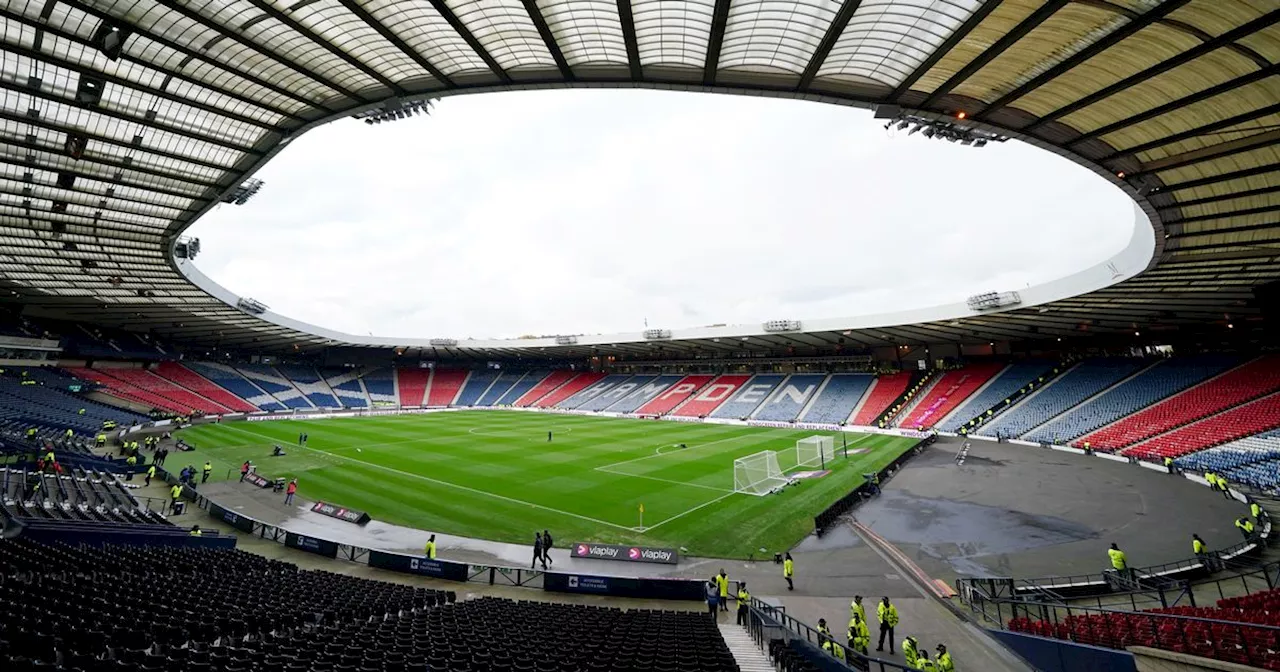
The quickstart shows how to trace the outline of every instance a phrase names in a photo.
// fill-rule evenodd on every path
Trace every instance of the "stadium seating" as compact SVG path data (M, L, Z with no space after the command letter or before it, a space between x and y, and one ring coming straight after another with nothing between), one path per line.
M0 601L9 617L0 620L0 668L20 672L48 669L89 672L102 670L272 672L323 670L334 672L487 671L541 672L619 670L654 672L736 672L737 667L714 622L698 611L674 612L482 597L457 603L455 594L320 571L304 571L291 564L233 550L164 546L73 546L35 543L20 538L0 541ZM121 581L120 567L127 567L135 580Z
M713 379L713 375L690 375L683 377L654 398L635 410L636 414L647 415L663 415L670 412L680 404L699 391Z
M241 374L263 390L270 394L286 407L301 409L309 409L314 407L298 388L271 366L250 364L240 364L235 367Z
M1042 388L980 428L977 434L988 436L1018 437L1120 381L1147 365L1150 361L1134 358L1097 358L1085 360L1075 365Z
M1029 440L1062 444L1072 442L1090 432L1126 416L1148 405L1194 385L1235 365L1239 359L1219 354L1162 360L1068 411L1026 436Z
M1138 612L1096 611L1071 614L1056 623L1020 617L1011 619L1007 626L1012 631L1072 641L1082 644L1117 649L1138 646L1157 648L1269 670L1280 670L1280 630L1272 629L1280 625L1280 592L1271 590L1237 597L1220 599L1215 607L1178 606Z
M432 370L425 368L403 368L394 370L398 386L399 399L402 405L408 407L420 407L426 405L426 394L432 372Z
M761 405L787 376L780 374L758 374L753 376L727 400L712 411L709 417L738 419L748 417Z
M979 363L944 373L931 388L920 397L914 407L898 422L899 426L908 428L925 427L934 427L970 396L1005 368L1005 364Z
M455 399L449 402L453 405L464 407L476 406L483 395L498 378L500 374L495 370L482 370L471 372Z
M1263 490L1273 490L1280 486L1280 430L1273 430L1194 453L1176 459L1175 464L1182 469L1197 474L1208 470L1223 474L1230 482L1241 483Z
M523 379L524 373L502 373L477 401L475 405L480 406L494 406L507 394L516 383Z
M1239 406L1149 439L1123 451L1122 455L1147 459L1175 458L1191 452L1275 429L1280 427L1280 392Z
M906 371L891 374L878 376L870 389L866 394L861 407L857 410L852 422L853 425L871 426L886 412L894 401L906 391L912 380L912 373Z
M541 383L548 378L548 372L544 370L534 370L526 373L507 390L494 404L498 406L515 406L517 402L530 393Z
M41 520L138 525L170 525L160 512L145 509L115 475L101 473L73 468L59 476L21 467L0 468L0 516L11 521Z
M273 411L284 410L285 406L274 397L242 375L232 367L224 364L209 362L188 362L184 364L193 371L208 379L231 393L244 399L249 403L264 411Z
M512 405L518 407L532 407L544 397L556 391L563 385L576 378L579 374L575 372L566 370L556 370L549 373L526 392L515 400Z
M363 371L359 369L340 369L329 368L318 370L325 383L333 393L340 405L347 408L365 408L370 406L370 400L362 383Z
M180 387L143 369L81 369L68 369L73 375L100 384L108 394L153 408L165 410L181 415L194 413L207 414L220 414L230 412L227 408Z
M772 395L760 407L753 418L764 421L789 422L796 419L805 407L814 397L826 378L825 374L793 374L780 384Z
M177 385L219 404L228 409L238 412L255 412L258 408L177 362L166 361L160 363L153 373L172 382Z
M553 387L555 374L550 376L521 400L522 404L540 408L555 407L603 379L605 374L597 372L586 372L571 376L557 386ZM540 388L548 390L540 396L534 396L541 392ZM571 372L562 372L568 374Z
M638 391L648 391L647 387L655 382L658 377L650 375L638 375L632 376L579 406L579 410L590 411L603 411L609 409L617 403L626 399Z
M710 415L714 410L737 392L753 376L736 374L726 374L717 377L671 412L671 415L685 417L702 417Z
M466 381L470 372L465 370L437 369L433 371L430 381L430 387L427 393L425 405L432 407L440 407L452 405L460 392Z
M400 405L400 400L396 393L396 370L391 368L376 368L364 372L362 379L363 384L368 393L369 398L374 406Z
M0 420L10 425L21 436L28 427L48 428L51 435L61 435L68 428L79 434L92 435L99 431L104 421L112 420L124 426L150 420L146 416L90 400L69 391L69 386L83 381L56 369L27 369L19 367L7 367L0 379ZM23 378L34 380L35 385L21 385ZM80 415L80 409L86 412Z
M684 378L684 376L677 374L670 374L653 377L637 386L630 392L613 404L603 409L609 412L618 413L633 413L640 407L657 397Z
M557 408L591 410L585 405L633 377L628 374L612 374L606 376L573 396L556 405ZM635 388L631 387L628 391Z
M830 376L799 421L814 423L843 424L847 421L860 400L871 386L876 377L869 374L856 374L838 373Z
M1054 366L1054 362L1041 360L1031 360L1012 364L997 375L986 387L975 394L938 425L939 431L954 432L1027 386L1051 372Z
M1120 449L1273 392L1280 390L1280 356L1268 355L1252 361L1144 409L1106 427L1082 437L1082 441L1087 440L1095 450L1111 450Z
M285 378L317 408L337 408L341 407L332 390L319 373L313 368L308 366L286 365L274 366L275 371Z

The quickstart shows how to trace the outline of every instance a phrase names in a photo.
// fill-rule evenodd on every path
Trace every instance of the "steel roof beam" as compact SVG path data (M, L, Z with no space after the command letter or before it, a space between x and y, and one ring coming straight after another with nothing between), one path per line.
M1098 159L1097 162L1104 163L1123 156L1134 155L1169 144L1175 143L1199 136L1213 134L1227 128L1275 114L1280 113L1280 102L1266 107L1260 108L1211 123L1167 136L1131 147L1119 150ZM1258 129L1242 129L1236 132L1244 133Z
M1194 199L1177 201L1176 205L1164 206L1157 209L1163 212L1210 203L1239 199L1280 192L1280 183L1270 186L1236 192L1225 193Z
M1158 6L1140 15L1088 47L1072 55L986 106L975 118L980 120L1021 98L1145 28L1162 19L1169 14L1187 4L1191 0L1166 0Z
M89 75L129 90L152 95L178 104L269 131L276 132L277 128L265 122L192 99L149 87L111 74L65 60L48 53L35 51L15 44L5 44L2 50L25 56L39 62L46 63L75 73L81 76ZM173 75L173 78L203 87L200 83L178 75Z
M434 78L446 87L454 88L454 82L445 73L435 66L426 58L377 19L354 0L339 0L343 7L366 23L391 44L425 70Z
M1187 51L1119 81L1044 115L1038 120L1024 129L1024 132L1033 132L1048 123L1090 106L1104 99L1201 57L1238 40L1265 29L1280 21L1280 10L1274 10L1268 13Z
M635 82L643 81L643 71L640 59L633 14L630 0L616 0L620 23L627 54L630 75Z
M1222 143L1190 151L1142 164L1141 170L1131 173L1133 177L1162 172L1238 154L1265 148L1280 144L1280 128L1277 129Z
M81 196L96 203L104 200L127 204L134 204L175 211L180 213L184 209L170 205L161 205L156 203L115 195L108 195L78 188L74 186L69 188L61 187L55 183L35 182L25 182L19 178L0 175L0 193L6 193L17 196L27 196L21 190L15 187L6 187L7 183L28 187L49 190L55 190ZM172 216L152 214L146 212L131 210L123 210L116 208L106 208L114 212L125 214L133 214L164 219L172 219ZM67 200L74 203L73 199L59 199L48 196L38 196L33 193L32 197L50 200ZM157 231L156 235L158 239L161 232Z
M1080 135L1065 144L1069 147L1093 139L1102 137L1111 133L1160 116L1183 109L1189 106L1234 90L1280 74L1280 63L1230 80L1192 94L1177 99Z
M189 59L202 61L221 70L234 74L256 85L309 107L316 105L316 103L273 83L250 72L243 72L209 57L199 54L185 46L149 30L146 26L130 23L130 28L134 33L144 36L148 39L184 55ZM89 15L113 22L124 22L124 20L85 4L80 0L59 0L63 3ZM253 102L249 98L244 101L273 111L283 116L300 121L303 119L293 113L274 107L269 107L267 103ZM239 95L232 90L226 90L206 84L204 86L238 99Z
M14 85L0 80L0 88L19 94L25 94L37 99L59 104L76 109L81 109L108 118L115 119L126 124L135 124L141 127L163 131L199 142L252 155L262 155L250 145L241 145L204 135L156 120L148 120L103 107L85 108L73 101L52 94L41 89L33 89Z
M575 81L576 76L563 54L540 9L537 5L537 0L521 0L526 11L542 39L545 46L555 62L562 77L567 81Z
M6 144L12 147L21 147L30 150L56 156L62 156L78 163L92 164L112 168L118 171L130 171L159 178L206 188L219 186L216 182L209 182L202 178L176 175L151 168L121 161L105 156L95 156L87 152L79 159L74 159L62 153L58 147L52 147L36 142L31 142L25 139L21 140L9 139Z
M800 91L807 91L854 14L863 0L844 0L844 1L808 63L796 87Z
M1280 230L1280 221L1273 221L1268 223L1223 227L1201 231L1171 233L1168 238L1173 239L1242 233L1270 229ZM1238 216L1242 216L1280 212L1280 204L1264 206L1193 218L1171 223L1175 225L1190 222L1206 221ZM1242 241L1243 245L1250 241Z
M430 0L431 5L450 25L454 30L486 64L502 83L507 84L511 83L511 78L466 26L454 13L444 0Z
M393 93L404 94L404 90L397 84L368 65L339 48L328 40L322 38L295 19L262 0L247 0L256 8L289 28L305 39L320 47L385 87Z
M53 173L63 173L71 175L78 179L83 179L137 189L182 199L193 202L207 202L208 198L172 191L164 187L140 184L122 179L117 180L112 176L103 176L72 169L41 165L40 163L20 161L0 154L0 164L11 165L23 169L35 169Z
M919 105L920 108L929 108L939 99L967 80L993 60L999 56L1067 4L1070 0L1048 0L1022 21L1011 31L1005 34L975 59L967 64L926 97Z
M888 102L896 101L903 95L922 77L947 55L957 45L962 41L993 11L999 6L1003 0L986 0L966 21L902 82L894 90L888 97Z
M260 55L292 70L296 73L309 78L316 83L329 88L355 101L368 102L361 96L312 70L290 60L277 53L270 52L256 43L238 34L188 8L185 3L177 0L157 0L165 8L178 13L201 26L213 31L223 39L228 39Z
M718 69L718 65L726 29L731 0L716 0L713 10L712 21L708 37L708 47L704 61L703 72L703 85L710 86L715 84Z
M1161 185L1154 190L1159 193L1166 193L1184 190L1229 181L1280 171L1280 163L1273 163L1207 177L1176 183Z

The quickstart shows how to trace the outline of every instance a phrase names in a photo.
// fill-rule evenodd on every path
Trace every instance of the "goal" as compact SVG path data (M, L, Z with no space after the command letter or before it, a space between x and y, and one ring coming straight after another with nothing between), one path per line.
M796 441L796 464L806 466L828 464L834 461L834 439L830 436L819 436L815 435Z
M780 469L775 451L764 451L752 455L734 460L734 491L757 496L763 496L778 488L785 486L789 482Z

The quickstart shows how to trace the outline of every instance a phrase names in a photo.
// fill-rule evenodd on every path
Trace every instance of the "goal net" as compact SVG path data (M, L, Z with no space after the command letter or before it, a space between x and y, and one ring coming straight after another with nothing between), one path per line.
M815 435L796 441L796 464L808 466L830 463L834 460L834 438L830 436L819 436Z
M780 469L775 451L764 451L752 455L734 460L734 491L757 496L765 495L777 488L783 487L789 482Z

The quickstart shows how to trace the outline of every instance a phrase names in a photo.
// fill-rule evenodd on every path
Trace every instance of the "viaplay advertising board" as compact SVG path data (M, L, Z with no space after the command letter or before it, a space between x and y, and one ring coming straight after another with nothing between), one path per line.
M576 558L587 558L618 561L666 564L678 564L678 554L675 549L654 547L601 544L582 542L575 542L571 548L571 555Z
M420 556L416 557L371 550L369 556L369 566L377 568L440 578L455 581L464 582L468 580L468 565L464 564L440 560L430 560Z
M543 575L543 589L551 592L580 593L649 599L692 600L699 601L705 598L705 582L700 580L676 579L657 579L568 574L550 572Z
M336 558L338 551L338 544L332 541L301 535L291 532L287 532L285 542L286 546L332 558Z

